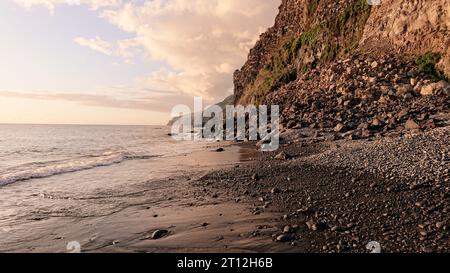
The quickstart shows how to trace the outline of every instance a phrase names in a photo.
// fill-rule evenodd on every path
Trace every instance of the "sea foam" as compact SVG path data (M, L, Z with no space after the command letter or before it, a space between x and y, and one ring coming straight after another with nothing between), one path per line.
M21 181L40 178L44 178L56 175L80 171L122 163L127 160L140 160L155 157L154 155L137 155L107 152L101 155L93 155L58 161L53 161L45 163L27 164L26 169L20 166L17 168L12 169L0 174L0 186L2 186L16 182Z

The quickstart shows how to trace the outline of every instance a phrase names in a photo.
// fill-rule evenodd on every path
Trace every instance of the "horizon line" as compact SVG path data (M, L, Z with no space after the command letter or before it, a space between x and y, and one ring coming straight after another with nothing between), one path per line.
M166 126L168 125L160 124L93 124L73 123L26 123L28 122L20 123L19 123L0 122L0 125L38 125L47 126L51 125L58 126L62 125L69 126Z

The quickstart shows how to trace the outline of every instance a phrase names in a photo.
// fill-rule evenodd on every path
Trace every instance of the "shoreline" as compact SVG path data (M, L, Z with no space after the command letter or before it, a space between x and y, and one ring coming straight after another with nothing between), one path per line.
M238 164L242 167L258 156L259 152L247 146L238 146L225 142L208 144L205 150L164 159L158 164L181 164L184 170L175 176L148 181L143 191L132 196L134 202L123 208L103 215L77 216L61 216L51 215L44 217L36 215L20 226L1 230L0 246L0 252L26 253L71 252L69 245L75 243L80 246L80 251L84 253L99 252L140 252L284 252L288 250L286 246L273 245L269 238L256 238L252 233L256 226L265 225L268 231L277 228L267 225L279 216L275 214L253 215L250 208L251 204L244 202L229 201L219 192L210 192L203 188L196 187L191 183L206 174L221 169L229 169ZM150 237L155 230L167 230L169 234L155 241ZM223 153L215 151L219 147L224 149ZM63 176L57 179L68 179Z
M277 152L260 153L254 143L212 143L205 150L168 159L165 164L173 164L177 161L191 167L180 174L148 183L148 188L141 194L148 198L107 215L88 217L51 217L31 221L22 227L22 233L15 233L5 245L5 237L0 243L0 252L70 252L66 245L74 241L80 244L81 252L182 253L190 252L201 253L219 252L236 253L323 253L368 253L367 244L374 241L380 243L382 252L446 252L450 250L449 231L449 155L448 151L450 126L426 132L409 133L401 137L388 137L372 140L332 140L326 132L318 133L313 130L287 130L282 133L283 144ZM158 230L168 231L162 238L152 240L152 233ZM152 194L164 196L158 200L149 198ZM224 148L223 152L217 152L216 148Z

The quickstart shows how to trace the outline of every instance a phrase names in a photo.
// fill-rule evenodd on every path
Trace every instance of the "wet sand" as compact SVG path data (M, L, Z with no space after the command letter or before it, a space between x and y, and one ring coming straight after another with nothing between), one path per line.
M275 213L267 213L263 215L252 214L251 204L246 202L237 202L227 197L222 197L220 192L212 192L194 185L194 181L206 174L217 170L234 168L236 164L245 165L260 156L259 152L246 146L236 146L224 143L213 143L204 151L166 159L164 164L178 164L183 165L182 171L178 176L151 182L141 195L155 195L165 196L164 200L150 201L143 199L143 203L132 205L107 215L82 217L48 217L43 219L37 218L20 227L20 229L2 230L0 240L0 252L65 252L78 251L77 244L81 252L268 252L289 251L289 247L272 243L270 236L277 228L271 224L280 216ZM168 235L157 240L150 239L152 232L160 229L169 230ZM216 152L217 147L225 147L223 152ZM192 171L187 171L186 166L190 166ZM264 233L268 236L259 236ZM255 230L260 231L256 235Z

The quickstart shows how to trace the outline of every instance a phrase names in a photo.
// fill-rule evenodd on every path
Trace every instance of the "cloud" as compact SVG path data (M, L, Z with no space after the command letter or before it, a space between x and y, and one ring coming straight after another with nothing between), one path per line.
M126 63L132 63L133 58L137 56L143 56L147 58L146 54L143 52L139 42L134 38L130 38L132 39L125 39L117 41L115 46L115 50L116 54L124 59Z
M99 52L106 55L111 56L111 55L121 57L125 63L130 64L134 64L134 59L138 56L148 58L137 40L133 38L120 40L113 42L109 42L104 40L98 36L94 38L77 37L73 40L81 46L86 47L94 51Z
M126 62L131 62L135 58L156 60L164 62L171 69L164 69L141 77L141 82L147 86L154 84L182 93L186 96L201 96L209 102L221 99L233 91L232 74L234 70L240 68L246 60L250 48L254 45L260 34L273 24L280 0L146 0L132 1L110 0L81 0L77 1L51 0L13 0L22 5L29 8L36 5L44 6L52 10L59 4L86 5L93 9L98 9L98 16L133 36L129 39L107 42L98 37L92 38L79 37L75 39L76 43L107 55L121 56Z
M101 93L73 93L59 92L37 91L32 92L10 91L0 91L0 97L15 98L24 99L43 100L47 101L52 100L73 102L81 105L88 106L115 108L141 110L169 113L173 106L179 103L191 104L191 98L182 94L168 91L156 90L139 90L128 88L116 88L108 88L108 95Z
M107 55L111 55L112 53L112 47L111 43L108 42L103 40L97 36L97 37L90 39L79 37L74 39L75 42L82 46L87 47L93 50Z
M164 81L175 89L180 90L187 94L201 96L208 100L215 100L223 97L232 90L232 73L244 63L249 50L255 43L260 33L273 23L280 0L274 0L261 1L257 0L193 0L189 1L181 0L155 0L142 3L128 3L114 9L105 9L99 15L123 30L134 34L133 47L139 45L143 47L151 58L165 61L176 71L181 73L167 73L167 75L150 75L148 81Z

